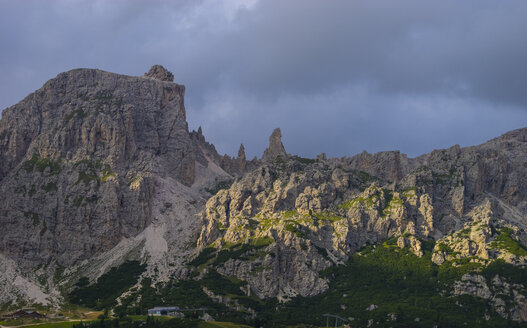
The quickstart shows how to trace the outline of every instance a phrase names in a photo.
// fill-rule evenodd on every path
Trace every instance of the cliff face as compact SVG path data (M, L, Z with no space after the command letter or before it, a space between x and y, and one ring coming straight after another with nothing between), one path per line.
M516 252L500 246L501 240L510 237L511 243L525 244L527 237L525 179L527 175L524 164L527 158L527 129L514 131L476 147L461 148L457 146L410 159L398 152L371 154L364 153L350 158L326 159L321 155L315 160L290 156L267 159L267 163L237 180L229 189L223 190L208 200L202 216L205 223L198 244L218 256L208 264L220 273L247 281L252 291L262 298L278 296L282 301L297 295L314 296L328 289L328 280L318 275L322 269L345 262L350 256L367 245L378 244L391 238L398 238L396 244L402 248L408 248L419 257L423 256L424 243L428 240L436 241L436 245L432 252L432 261L439 266L463 261L486 265L498 259L524 267L527 259L525 251ZM516 320L524 320L525 305L523 301L508 310L496 308L502 317L511 314ZM472 289L462 290L467 284L459 281L455 295L471 294ZM503 302L496 294L488 295L487 299L499 299L492 304ZM518 292L527 290L525 285L516 285ZM238 254L228 259L224 254ZM270 146L277 144L277 140L272 140ZM254 245L245 248L235 245ZM235 253L243 248L247 252Z
M154 175L166 175L187 186L194 182L194 156L187 126L183 101L184 87L176 84L149 77L130 77L89 69L81 69L60 74L18 104L4 111L0 123L1 191L4 196L0 201L0 223L3 228L0 237L0 250L26 267L34 267L52 257L62 266L68 266L111 248L122 238L133 236L144 230L150 222L154 189Z
M288 155L282 143L280 129L273 131L262 159L247 160L242 144L236 158L218 154L214 146L205 140L202 130L189 132L185 116L184 87L173 82L173 74L156 64L142 77L125 76L91 69L79 69L60 74L16 105L5 110L0 121L0 248L0 304L22 299L43 304L57 302L81 276L89 277L90 282L127 259L136 259L147 265L142 277L152 277L157 283L177 279L197 279L211 271L247 282L246 294L286 301L295 296L314 296L328 290L330 279L319 274L321 270L343 263L367 245L379 244L391 238L394 244L420 257L426 252L437 267L468 262L484 266L498 259L519 266L527 265L527 251L522 246L527 240L527 129L516 130L478 146L463 148L456 146L411 159L397 151L328 159L323 155L310 159ZM498 287L488 282L483 287L477 272L471 272L452 287L453 295L485 295L501 315L527 321L527 301L518 296L515 307L502 309ZM508 288L522 294L527 290L522 283ZM508 277L497 277L502 286ZM428 242L436 245L425 251Z

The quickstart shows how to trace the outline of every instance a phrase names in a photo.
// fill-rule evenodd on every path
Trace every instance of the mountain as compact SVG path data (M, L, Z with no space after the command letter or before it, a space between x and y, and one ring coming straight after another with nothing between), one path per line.
M60 74L16 105L3 111L0 123L0 186L3 196L0 200L0 223L3 228L0 237L3 272L32 272L32 278L46 281L46 289L54 290L59 287L52 279L58 273L74 276L76 271L93 270L88 275L94 279L110 266L121 263L126 257L144 258L167 271L169 266L180 263L186 251L183 245L200 227L194 218L204 200L199 189L231 176L219 167L220 160L227 163L230 158L220 158L213 146L206 144L201 134L189 133L183 99L185 88L170 81L170 73L159 66L154 66L144 77L125 76L92 69L79 69ZM2 301L14 300L18 293L4 292ZM18 285L12 275L1 275ZM16 291L24 294L25 283ZM43 287L35 284L35 289Z
M242 144L236 158L220 154L205 138L201 128L190 132L186 121L183 86L173 83L174 75L156 64L142 77L132 77L91 69L79 69L62 73L17 104L4 110L0 122L0 225L0 303L5 308L34 303L53 309L75 304L96 308L112 308L115 313L144 313L146 308L164 304L192 307L206 306L214 315L227 313L226 319L258 325L275 326L326 322L323 313L334 313L357 325L380 326L480 325L490 327L527 322L527 183L527 129L512 131L478 146L463 148L457 146L412 158L396 151L329 159L323 153L313 160L288 154L282 143L280 129L274 130L262 158L248 161Z

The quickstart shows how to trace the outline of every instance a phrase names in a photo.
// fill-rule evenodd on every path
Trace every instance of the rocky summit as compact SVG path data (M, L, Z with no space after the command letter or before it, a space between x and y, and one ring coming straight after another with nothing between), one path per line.
M324 325L324 314L333 313L353 326L370 327L407 326L489 326L525 325L527 316L527 129L514 130L484 144L465 148L455 146L413 158L396 151L328 159L323 153L313 160L286 153L280 129L274 129L261 159L247 160L243 144L235 157L219 154L200 129L190 132L186 121L184 86L174 83L174 74L156 64L143 77L126 76L93 69L77 69L60 74L17 104L3 111L0 125L0 304L4 310L29 305L58 310L74 305L110 310L115 314L140 314L155 306L176 305L185 308L207 307L209 316L257 326L276 327L303 324Z

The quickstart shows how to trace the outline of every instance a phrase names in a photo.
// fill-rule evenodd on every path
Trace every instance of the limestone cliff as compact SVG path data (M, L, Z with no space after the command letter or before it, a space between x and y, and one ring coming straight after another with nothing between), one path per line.
M209 199L202 214L205 223L197 245L213 249L223 261L214 260L208 263L220 273L247 281L253 292L264 298L278 296L282 301L296 295L309 296L321 293L328 288L327 280L318 275L320 270L347 260L349 256L367 245L379 243L390 238L397 238L397 246L408 249L418 256L423 256L423 242L429 240L436 241L432 259L438 265L445 263L480 263L483 267L498 259L520 266L525 265L526 219L524 182L527 172L523 163L527 154L525 139L527 129L512 132L479 146L464 148L457 146L410 159L398 152L371 154L363 153L350 158L328 159L321 155L315 160L299 158L294 156L267 158L267 163L237 180L232 186ZM504 246L505 239L522 250L515 254ZM521 302L520 308L513 308L500 314L525 313ZM517 292L523 292L526 285L516 286ZM241 248L240 244L262 246ZM524 321L523 315L514 318ZM225 258L224 254L232 254L231 258Z
M104 273L128 259L138 260L147 266L140 279L151 278L155 284L184 279L198 280L212 273L246 283L243 294L286 302L295 296L311 297L328 291L330 279L319 272L342 264L366 249L390 241L388 246L407 251L439 268L468 267L467 273L438 292L445 296L471 295L485 299L501 316L527 321L527 283L501 273L483 281L481 270L502 262L524 271L527 265L527 166L527 129L516 130L478 146L463 148L456 146L411 158L397 151L370 154L366 152L350 157L328 158L323 153L315 159L303 158L286 153L280 129L273 130L262 159L247 160L243 144L235 157L219 154L213 144L206 140L201 127L196 131L188 131L184 102L184 87L173 82L175 75L156 64L142 77L125 76L93 69L80 69L62 73L17 104L5 110L0 121L0 247L0 305L21 299L33 303L57 305L82 275L92 283ZM212 299L227 299L205 290ZM503 290L512 296L504 299ZM245 308L252 316L256 310Z
M162 254L176 246L173 257L182 257L184 252L178 248L197 232L194 217L196 210L204 201L198 188L213 184L217 176L228 175L220 169L212 171L205 160L202 170L197 169L197 159L203 157L200 149L196 149L188 130L184 102L184 86L173 83L173 75L157 64L143 77L125 76L93 69L78 69L60 74L17 104L3 111L0 123L0 201L0 253L16 263L17 270L30 273L35 271L52 285L55 269L68 268L65 273L86 262L102 256L97 265L91 264L94 279L114 263L122 262L133 249L154 261L168 261Z

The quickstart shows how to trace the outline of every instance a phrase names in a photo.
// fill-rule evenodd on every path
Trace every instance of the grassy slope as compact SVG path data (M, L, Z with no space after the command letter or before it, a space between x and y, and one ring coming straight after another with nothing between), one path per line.
M74 321L70 322L55 322L45 323L34 325L20 326L20 328L24 327L39 328L70 328L75 324L79 323L79 321ZM90 322L88 321L82 321L85 322Z
M474 270L472 265L453 267L448 264L442 267L436 266L430 259L432 243L426 247L425 257L419 258L406 250L394 246L394 239L374 248L367 249L360 255L355 253L347 264L325 270L323 274L330 279L330 288L326 293L312 298L297 297L292 301L279 307L278 312L268 308L261 317L261 322L267 326L291 325L297 323L308 323L323 326L325 321L321 314L328 313L335 314L345 317L353 317L352 326L366 326L369 319L373 319L376 327L431 327L437 323L441 327L464 327L468 326L491 327L508 327L517 325L499 317L484 300L469 296L445 297L439 294L444 290L448 290L450 283L455 279L459 279L465 272ZM518 279L527 278L527 270L518 269L506 264L498 262L480 273L489 278L498 273L513 273ZM397 321L388 320L389 314L396 314ZM378 307L372 311L365 310L373 303ZM491 317L489 321L482 319L486 314ZM419 322L414 321L419 317Z
M527 283L527 270L507 264L502 261L497 261L484 268L469 262L454 266L449 261L441 266L435 265L430 259L433 242L423 242L425 254L421 259L405 249L397 248L394 238L376 247L371 246L352 256L346 264L331 268L321 273L330 280L330 288L326 293L310 298L298 297L285 304L279 304L274 300L263 301L245 296L239 288L246 283L224 277L212 270L200 281L191 280L172 282L161 288L152 287L148 279L144 281L141 289L123 301L123 306L116 309L116 313L141 314L151 307L165 305L177 305L183 307L206 307L208 313L215 318L258 326L272 327L289 326L303 323L325 326L324 313L336 314L345 317L353 317L352 326L365 326L371 318L377 327L430 327L437 324L441 327L464 327L468 326L495 327L519 326L498 316L485 300L469 296L449 297L441 296L441 292L449 290L451 284L465 273L477 270L487 279L491 279L497 274L508 278L511 283ZM230 310L223 305L211 301L203 292L203 287L238 300L242 304L257 310L259 316L256 320L247 322L244 318L246 314ZM378 308L370 312L365 309L374 303ZM396 321L388 320L392 313L397 317ZM490 316L490 320L483 320L484 316Z

